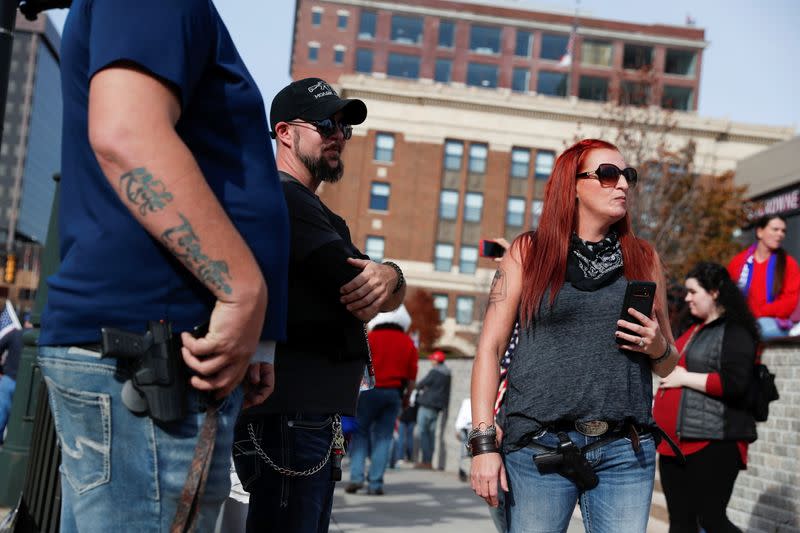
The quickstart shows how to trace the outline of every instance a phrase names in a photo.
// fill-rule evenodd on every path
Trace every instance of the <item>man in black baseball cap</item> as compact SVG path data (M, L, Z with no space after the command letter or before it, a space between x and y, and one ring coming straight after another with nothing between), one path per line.
M364 324L378 313L394 310L402 303L406 287L400 268L392 262L374 263L353 244L346 222L326 207L315 193L322 182L337 182L343 175L342 153L352 133L352 125L364 122L368 110L361 100L340 98L329 84L315 77L296 81L279 92L272 102L270 124L277 147L276 160L290 217L289 305L286 341L277 343L275 365L275 392L258 408L243 411L237 424L234 458L239 476L250 495L247 523L247 531L297 533L327 531L332 508L334 481L341 478L340 460L344 452L340 416L354 416L360 385L371 365Z

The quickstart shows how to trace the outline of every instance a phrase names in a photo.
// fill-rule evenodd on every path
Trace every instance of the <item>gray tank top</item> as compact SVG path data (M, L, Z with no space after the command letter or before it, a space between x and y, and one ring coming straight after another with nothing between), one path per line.
M522 328L509 370L508 388L503 415L505 436L503 445L510 450L526 446L535 434L552 422L602 420L612 421L633 420L642 424L652 424L652 375L647 355L620 351L615 341L616 322L619 318L627 282L623 276L612 284L591 292L577 290L568 283L564 283L551 308L549 304L549 294L545 294L539 315L532 327Z

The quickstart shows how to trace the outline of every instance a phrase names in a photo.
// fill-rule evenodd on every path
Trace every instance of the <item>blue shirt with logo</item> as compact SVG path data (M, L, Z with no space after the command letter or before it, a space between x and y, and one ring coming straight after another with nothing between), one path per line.
M59 219L61 265L57 273L48 279L49 291L39 342L44 346L99 342L101 326L110 326L143 332L148 320L170 320L178 333L207 321L216 298L152 236L145 231L116 194L98 164L88 140L88 99L90 78L99 71L123 60L173 87L181 102L181 115L175 129L196 160L206 180L228 216L255 255L267 282L269 301L262 339L285 339L289 231L287 211L270 142L262 96L239 55L223 22L210 0L135 0L74 0L65 24L61 50L62 86L64 107L61 192Z

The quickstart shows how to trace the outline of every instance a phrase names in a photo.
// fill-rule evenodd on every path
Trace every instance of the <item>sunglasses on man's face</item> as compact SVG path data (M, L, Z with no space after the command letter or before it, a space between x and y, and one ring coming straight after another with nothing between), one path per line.
M622 169L613 164L604 163L599 165L595 171L587 171L576 174L576 178L591 178L598 179L602 187L607 188L615 187L619 180L620 175L624 176L629 187L632 188L636 186L638 179L638 175L635 168L629 167Z
M352 135L352 125L344 123L340 121L335 121L332 119L329 118L318 121L314 121L288 122L291 124L301 124L306 123L313 126L324 139L335 135L337 128L341 131L345 140L349 140Z

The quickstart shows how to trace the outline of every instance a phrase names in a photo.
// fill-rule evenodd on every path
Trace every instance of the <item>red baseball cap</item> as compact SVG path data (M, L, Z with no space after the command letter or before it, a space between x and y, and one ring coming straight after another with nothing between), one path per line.
M431 360L435 361L439 363L443 363L445 361L446 355L443 351L440 350L436 350L428 356L428 359Z

